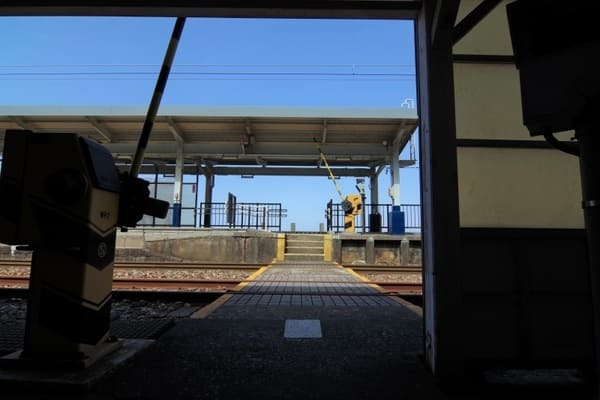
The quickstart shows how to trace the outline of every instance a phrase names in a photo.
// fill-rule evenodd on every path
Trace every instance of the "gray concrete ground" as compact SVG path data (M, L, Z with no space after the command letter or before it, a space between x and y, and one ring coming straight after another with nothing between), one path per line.
M229 319L221 318L181 321L152 348L144 354L130 367L119 372L103 387L106 394L113 394L117 398L131 398L158 399L168 395L175 398L224 399L327 399L404 398L436 398L438 393L431 380L420 366L418 355L420 344L419 326L391 312L380 313L376 316L357 319L350 316L358 309L330 310L326 312L307 307L289 308L289 315L297 319L320 318L323 336L319 339L289 339L284 337L284 320L278 315L264 314L259 317L251 316L246 319Z
M304 265L278 265L244 288L244 293L232 296L212 312L201 319L183 319L136 358L107 376L87 395L68 396L60 393L42 392L34 387L29 393L4 391L1 398L86 399L90 400L111 399L369 399L505 399L513 398L576 399L591 398L588 388L581 385L540 385L505 383L479 385L461 382L442 388L430 375L420 360L422 349L422 318L418 307L388 299L381 302L362 301L367 295L378 299L380 294L365 285L357 286L356 278L330 264L317 267ZM303 320L318 321L321 336L306 338L286 337L285 325L288 320ZM320 273L328 279L345 277L352 292L344 294L343 289L313 283ZM290 281L297 283L285 294L290 301L274 301L271 292L283 292ZM272 284L267 291L264 283L277 283L278 272L290 275L281 281L281 287ZM299 326L309 326L308 331L315 332L313 322ZM334 297L343 297L342 303L334 301ZM311 296L319 297L322 302L315 302Z

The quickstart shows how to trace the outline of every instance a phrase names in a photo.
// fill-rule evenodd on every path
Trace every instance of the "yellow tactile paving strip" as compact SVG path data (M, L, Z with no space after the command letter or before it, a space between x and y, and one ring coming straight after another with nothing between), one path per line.
M189 318L196 319L201 319L205 318L216 310L233 297L233 294L225 294L213 302L194 313ZM241 283L232 290L234 291L240 291L259 276L269 269L270 265L260 268L248 277L245 281Z

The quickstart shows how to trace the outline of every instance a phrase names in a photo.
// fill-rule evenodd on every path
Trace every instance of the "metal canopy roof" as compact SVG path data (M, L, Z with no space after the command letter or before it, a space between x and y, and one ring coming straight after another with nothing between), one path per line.
M322 166L314 139L318 141L336 175L361 176L371 175L374 168L390 164L394 141L403 149L418 125L416 110L404 108L388 109L306 108L272 107L204 107L188 106L172 107L164 106L159 111L145 157L164 169L175 161L178 144L183 146L185 160L188 167L209 168L216 174L297 175L326 175L327 171ZM62 107L58 106L40 107L26 107L0 106L0 138L3 142L5 129L27 129L37 132L76 132L104 144L118 160L125 161L133 155L146 113L145 107ZM412 161L405 161L403 165L411 165Z

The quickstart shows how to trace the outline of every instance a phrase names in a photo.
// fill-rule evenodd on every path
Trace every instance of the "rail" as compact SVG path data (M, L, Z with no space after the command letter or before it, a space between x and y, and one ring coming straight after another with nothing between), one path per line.
M258 265L234 265L183 263L159 262L152 263L134 262L123 262L115 265L113 284L113 290L140 291L184 291L226 293L242 295L251 295L256 293L239 291L238 284L256 282L248 279L252 270L256 270ZM419 274L418 267L413 266L393 267L383 269L363 267L352 268L356 270L366 269L371 275L364 281L349 282L323 281L318 283L325 284L342 283L347 286L373 284L382 288L384 292L372 294L361 294L365 296L372 296L389 294L394 295L419 295L423 292L420 281L411 281L399 279L390 279L390 269L400 273ZM29 266L27 260L2 260L3 265L0 269L0 291L5 289L26 288L29 284ZM216 280L214 274L205 275L204 271L209 269L218 270L247 270L243 272L219 274ZM305 295L310 294L309 288L302 288L298 292L292 291L279 292L273 291L265 294ZM261 280L260 283L283 283L283 280ZM293 281L295 285L306 283L309 287L315 281ZM336 296L350 295L357 296L355 292L344 293L336 292ZM136 269L137 273L132 275L131 271ZM188 271L182 275L183 269ZM315 292L315 295L323 293Z
M243 292L235 288L241 283L252 283L257 281L247 280L226 279L218 280L195 279L121 278L114 278L113 283L113 290L130 291L163 291L167 290L212 292L245 295L255 295L255 292ZM380 286L385 291L377 293L334 292L334 296L362 296L409 295L422 295L422 287L421 283L405 282L398 282L362 281L360 282L343 282L344 285L359 285L368 284ZM29 284L29 277L0 276L0 290L5 289L26 288ZM274 291L264 292L259 294L280 295L322 295L322 292L313 292L303 289L296 292L292 291L284 291L280 292ZM259 281L263 283L281 283L286 281ZM319 282L335 284L341 282ZM307 284L313 284L313 281L306 281ZM304 283L300 281L295 283Z

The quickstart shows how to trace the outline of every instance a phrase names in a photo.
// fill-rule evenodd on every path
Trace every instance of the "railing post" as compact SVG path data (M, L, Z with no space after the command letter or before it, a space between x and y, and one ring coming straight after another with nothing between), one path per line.
M205 205L204 206L202 212L203 210L203 226L206 228L211 226L211 220L210 222L212 211L212 203L209 203L205 202L201 204Z
M280 209L279 216L279 231L283 230L282 229L282 222L283 214L282 216L283 211L281 203L279 205L279 211Z
M327 230L328 232L333 230L333 222L332 218L333 210L333 201L331 200L327 203L326 212L326 216Z
M235 228L237 223L237 212L238 206L237 208L237 204L238 203L234 204L233 213L232 222L233 220L233 228Z
M264 206L263 209L263 230L268 230L268 210L267 206Z
M367 209L365 201L366 197L364 193L362 195L361 193L362 213L362 233L365 234L366 232L366 221Z
M256 214L255 223L255 229L258 229L260 225L259 224L259 205L260 204L256 203L255 208L255 216Z

